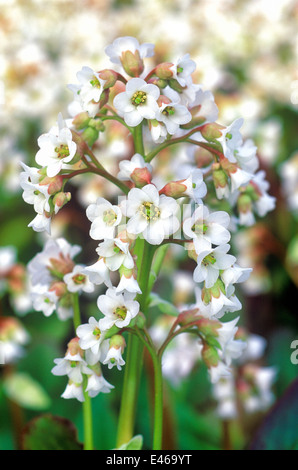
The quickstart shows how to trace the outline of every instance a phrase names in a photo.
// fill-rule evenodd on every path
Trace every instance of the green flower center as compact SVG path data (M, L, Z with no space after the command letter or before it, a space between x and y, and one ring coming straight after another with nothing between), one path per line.
M207 225L202 222L201 223L197 223L193 225L192 230L193 231L196 233L198 233L205 234L208 228L208 225Z
M101 336L101 330L97 327L96 327L93 332L93 335L97 338L95 339L99 340Z
M98 88L99 90L101 87L101 85L97 77L95 76L94 75L90 81L90 84L94 87Z
M117 307L114 313L115 313L115 315L119 318L123 319L123 320L125 319L127 314L127 310L126 307L122 306L123 307Z
M64 144L60 145L60 146L55 148L55 152L56 152L58 158L64 158L69 156L70 154L68 145Z
M74 276L73 275L72 279L75 284L80 285L84 284L85 280L86 280L86 276L82 274L78 274Z
M103 221L107 224L105 225L112 226L114 224L117 219L117 214L111 209L109 210L104 211L103 216Z
M211 264L213 265L216 261L215 257L213 256L215 255L210 254L208 255L204 258L202 262L204 266L209 266L207 265Z
M141 91L138 91L134 93L131 99L131 101L134 106L138 106L146 103L147 99L147 95L145 92Z
M162 112L162 114L167 116L171 116L175 114L175 108L172 106L167 106Z
M148 220L156 220L158 219L160 215L160 211L158 207L156 206L151 202L145 202L140 206L139 210L142 216Z

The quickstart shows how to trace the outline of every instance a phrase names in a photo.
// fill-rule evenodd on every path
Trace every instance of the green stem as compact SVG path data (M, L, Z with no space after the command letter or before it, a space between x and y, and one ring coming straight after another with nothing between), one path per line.
M120 409L117 439L117 448L126 443L133 437L136 408L140 379L142 370L144 346L138 337L130 334L128 340L126 363ZM134 253L137 257L138 277L139 286L143 293L136 296L140 304L140 309L144 314L147 306L148 286L148 282L152 260L155 248L150 245L142 239L138 238L134 249Z
M79 297L78 293L74 293L72 297L73 303L74 316L73 317L74 327L76 331L77 327L81 324L81 318L79 302Z
M154 371L154 422L153 445L153 450L162 450L163 423L163 382L161 361L157 354L152 356Z
M143 135L142 123L140 124L134 128L134 134L133 132L134 141L135 153L138 153L144 156L144 152Z
M83 411L84 435L84 450L93 450L93 427L92 412L91 399L89 395L86 391L87 381L87 376L83 374L83 383L84 397L84 401L82 405ZM74 293L72 296L74 314L73 319L75 331L81 323L81 317L79 301L79 297L78 293Z
M87 385L87 376L84 376L84 380L83 384L84 388L84 394L83 411L84 433L84 450L93 450L94 447L93 442L93 425L92 408L91 399L89 395L85 390Z

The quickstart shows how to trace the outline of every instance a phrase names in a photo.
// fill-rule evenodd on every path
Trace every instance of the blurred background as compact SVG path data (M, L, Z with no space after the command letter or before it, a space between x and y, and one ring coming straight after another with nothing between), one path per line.
M239 365L241 380L227 389L213 390L195 354L188 354L195 347L189 343L173 345L173 351L186 367L177 371L177 360L168 357L166 377L165 449L200 449L245 448L253 442L256 431L262 429L275 443L267 418L285 392L292 401L298 375L298 365L291 361L292 342L298 338L298 224L298 37L298 1L282 0L273 3L268 0L107 0L47 0L0 0L0 308L0 342L5 340L7 323L19 332L10 366L0 367L0 449L18 449L21 441L20 430L35 417L47 413L72 419L82 441L82 420L80 403L59 398L66 385L64 378L54 377L51 373L54 358L65 356L65 346L73 334L71 322L60 322L54 314L49 319L31 309L25 266L43 246L47 236L33 232L27 225L34 216L31 206L24 203L19 183L20 161L34 167L38 136L55 124L59 111L68 118L68 106L73 97L66 84L76 83L76 73L85 65L98 70L111 67L103 49L119 36L134 36L141 42L154 43L156 54L149 65L174 59L188 53L197 64L194 81L213 92L220 112L218 122L227 126L238 117L244 117L243 135L256 141L261 168L265 169L270 186L269 193L277 198L276 209L251 227L242 230L234 236L234 248L240 265L255 268L250 279L242 285L240 295L243 306L241 320L244 330L255 339L257 346L247 363L249 367L243 375L244 365ZM94 260L94 243L88 236L89 224L85 216L85 207L99 195L114 197L113 188L89 177L75 180L71 189L73 199L53 220L53 236L64 236L70 243L84 246L81 261L87 264ZM116 387L110 395L100 395L93 401L97 449L114 448L117 417L123 373L110 370L105 377ZM173 265L170 254L158 288L176 305L187 303L192 295L187 262L183 259ZM120 159L131 155L121 128L112 125L101 139L98 152L107 168L113 171ZM145 363L135 432L143 435L145 449L151 446L151 363ZM265 399L257 401L257 386L250 377L258 368L269 373L257 382L260 390L265 389ZM292 444L280 442L280 446L297 446L297 405L293 402L296 418L290 432ZM230 412L229 404L234 400L250 403L240 413ZM84 301L84 315L94 314L94 302ZM173 279L173 270L178 271Z

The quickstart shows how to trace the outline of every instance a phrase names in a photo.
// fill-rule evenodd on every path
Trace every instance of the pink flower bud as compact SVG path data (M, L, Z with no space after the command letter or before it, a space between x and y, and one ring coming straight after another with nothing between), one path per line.
M129 76L134 77L139 77L143 71L144 69L144 65L143 61L140 56L139 52L137 49L134 53L128 50L124 52L123 52L120 59L123 67L125 71Z
M152 176L149 170L145 167L146 168L137 168L132 172L130 176L132 181L136 184L137 187L142 187L146 185L151 183L151 180Z
M170 69L173 67L173 63L167 62L166 62L159 64L155 69L155 73L160 79L167 80L171 79L173 76L173 71Z

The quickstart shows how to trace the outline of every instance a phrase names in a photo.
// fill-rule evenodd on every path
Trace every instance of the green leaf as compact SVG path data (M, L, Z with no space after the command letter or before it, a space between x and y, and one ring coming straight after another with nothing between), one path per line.
M157 306L162 313L173 316L178 316L179 312L177 308L172 304L166 300L162 299L159 295L155 293L151 293L149 301L149 307L153 307Z
M136 435L127 443L118 448L118 450L141 450L143 445L143 439L142 435Z
M292 450L297 449L298 439L298 429L297 425L298 407L298 379L296 379L288 388L281 398L276 403L270 412L268 413L256 434L249 447L249 450Z
M23 431L22 440L22 450L82 450L83 446L77 439L77 431L73 424L67 419L47 414L38 417L29 422Z
M21 406L21 407L33 410L44 410L50 407L51 401L48 395L38 382L36 382L29 374L21 372L23 373L16 373L6 378L4 382L3 387L5 393L8 398Z

